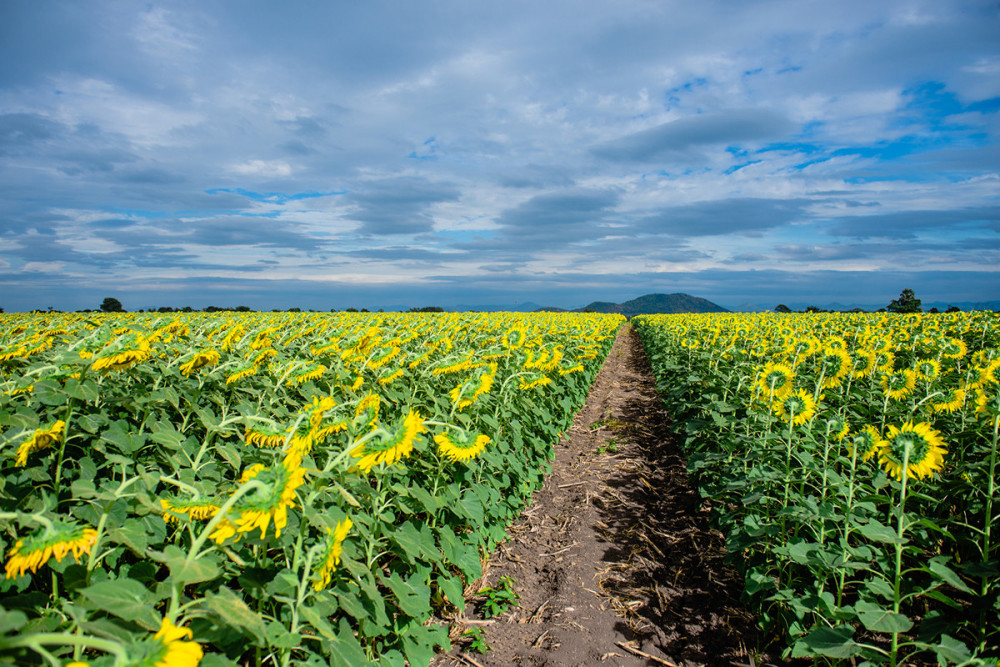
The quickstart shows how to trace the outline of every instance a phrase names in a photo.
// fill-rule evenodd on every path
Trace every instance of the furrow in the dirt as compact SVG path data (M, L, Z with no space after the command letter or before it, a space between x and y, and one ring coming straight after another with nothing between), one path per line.
M689 486L684 461L670 439L668 423L638 337L627 326L622 329L584 404L557 450L552 473L534 498L531 506L509 531L510 539L491 557L484 581L493 585L503 576L513 577L520 604L492 623L479 624L491 649L486 655L453 653L439 658L436 665L561 665L750 664L745 647L754 647L752 617L738 606L739 580L723 563L722 536L710 531L696 491Z

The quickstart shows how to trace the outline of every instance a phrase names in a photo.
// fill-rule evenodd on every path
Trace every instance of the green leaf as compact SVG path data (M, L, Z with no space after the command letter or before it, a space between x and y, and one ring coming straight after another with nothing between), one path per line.
M928 565L931 572L936 575L942 580L958 590L967 593L974 593L972 591L959 576L959 575L946 565L946 558L939 557L935 557L930 560Z
M895 593L891 585L886 580L879 578L875 578L865 582L865 588L869 591L888 600L893 600Z
M260 637L266 633L266 627L262 618L248 606L244 600L230 589L223 586L214 593L205 594L204 601L207 607L229 625L236 628L247 630L251 636Z
M124 455L129 456L135 453L145 444L146 438L145 434L134 433L129 431L130 425L122 419L115 422L105 431L101 434L101 439L112 445Z
M185 436L181 433L168 421L158 421L151 426L150 439L154 442L170 449L180 449L185 440Z
M371 663L356 637L347 619L341 617L334 650L330 656L330 667L354 667Z
M391 590L395 597L394 601L401 611L414 618L422 620L430 614L430 588L424 585L415 585L402 579L397 572L388 577L381 575L381 581Z
M163 552L149 551L150 557L159 562L166 564L170 570L171 576L183 584L197 583L214 579L219 576L220 571L216 563L214 555L209 554L190 562L186 562L187 554L175 545L168 545Z
M439 626L425 626L412 622L401 635L403 650L410 665L428 665L434 656L434 645L444 646L449 645L446 629L442 634L443 627Z
M357 508L361 507L361 506L357 499L344 488L344 487L337 483L334 483L335 488L337 489L343 499L351 506Z
M279 649L290 650L298 646L301 642L301 634L290 632L284 625L277 621L272 621L266 627L266 638L269 645Z
M951 663L961 664L970 660L972 656L967 646L962 642L945 634L941 636L941 642L932 648L938 656Z
M299 614L302 619L308 623L324 638L330 640L336 640L337 636L334 628L313 608L305 605L299 606Z
M98 582L79 591L93 606L125 620L135 622L147 630L155 631L160 628L161 618L152 605L152 596L143 584L133 579L121 579Z
M880 606L864 600L859 600L855 605L855 609L861 622L867 629L875 632L898 633L906 632L913 627L913 622L903 614L895 613Z
M847 624L836 626L832 628L825 627L817 628L797 641L793 648L792 657L798 657L821 656L844 659L859 655L862 651L862 646L853 640L854 628Z
M895 531L874 519L871 519L868 523L859 525L857 529L863 536L872 541L880 543L895 544L904 544L907 542L906 538L900 539Z
M457 577L448 577L442 576L437 579L437 583L441 591L450 603L454 605L461 611L465 609L464 588L462 581Z
M407 560L414 562L420 559L433 563L441 561L441 554L437 547L430 527L424 523L419 530L412 521L408 521L397 528L391 535L393 541L398 544Z
M20 631L27 621L27 616L23 613L19 611L7 611L0 608L0 634L5 634L14 631Z

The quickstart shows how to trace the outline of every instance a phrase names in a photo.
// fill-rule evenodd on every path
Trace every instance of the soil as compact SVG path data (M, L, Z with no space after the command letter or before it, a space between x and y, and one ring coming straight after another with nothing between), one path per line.
M684 460L669 430L669 417L657 393L639 337L626 325L621 331L580 412L556 449L553 471L523 516L509 529L509 539L494 552L472 594L486 586L501 586L501 577L510 577L520 600L497 618L483 618L484 596L478 596L454 622L452 652L434 658L433 667L536 665L758 665L778 662L762 651L764 640L753 616L738 602L743 580L724 560L724 536L709 528L709 511L688 479ZM463 631L478 628L490 651L474 653Z

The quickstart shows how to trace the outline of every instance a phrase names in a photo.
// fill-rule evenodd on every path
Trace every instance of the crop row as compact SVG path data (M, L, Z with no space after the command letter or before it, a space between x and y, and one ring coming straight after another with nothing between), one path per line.
M481 576L481 557L499 541L543 479L556 441L582 402L622 319L618 316L555 314L242 314L0 315L0 542L7 576L0 583L0 659L20 664L167 665L297 664L301 665L428 664L436 648L449 646L447 617L464 608L466 587Z
M995 664L1000 651L1000 535L997 467L1000 412L1000 317L993 313L908 316L890 314L645 316L634 318L687 455L689 469L726 537L730 556L745 575L746 595L765 625L786 642L785 656L895 664L930 659L942 664Z

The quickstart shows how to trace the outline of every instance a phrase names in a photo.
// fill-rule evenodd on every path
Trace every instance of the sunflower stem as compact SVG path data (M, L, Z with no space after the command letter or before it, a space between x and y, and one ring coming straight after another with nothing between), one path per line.
M901 475L901 482L900 497L898 506L897 535L897 540L895 544L895 567L893 587L893 613L899 614L901 603L900 593L902 578L901 574L902 568L903 542L906 526L905 504L909 472L908 468L909 462L910 446L909 442L904 442ZM889 659L891 667L898 667L897 656L899 645L899 632L893 632Z
M128 664L128 656L124 647L115 642L97 637L83 636L66 633L38 633L10 638L0 638L0 648L4 649L17 648L29 648L41 654L47 653L41 646L48 645L79 646L100 650L115 655L114 665L117 666Z
M213 517L193 542L189 549L183 566L185 571L192 562L201 556L201 547L222 520L226 518L227 512L244 496L256 489L266 490L267 486L262 482L254 479L250 479L239 487ZM171 598L166 617L171 623L175 623L179 609L180 593L183 583L181 577L171 577Z
M987 494L985 508L985 517L983 535L982 561L985 566L990 560L992 547L991 540L991 528L993 521L993 503L996 487L996 479L995 475L996 469L998 442L998 434L1000 434L1000 414L993 418L993 431L987 487ZM980 614L980 650L985 650L987 646L987 636L986 611L982 610ZM983 576L980 588L980 597L985 599L990 587L990 578Z

